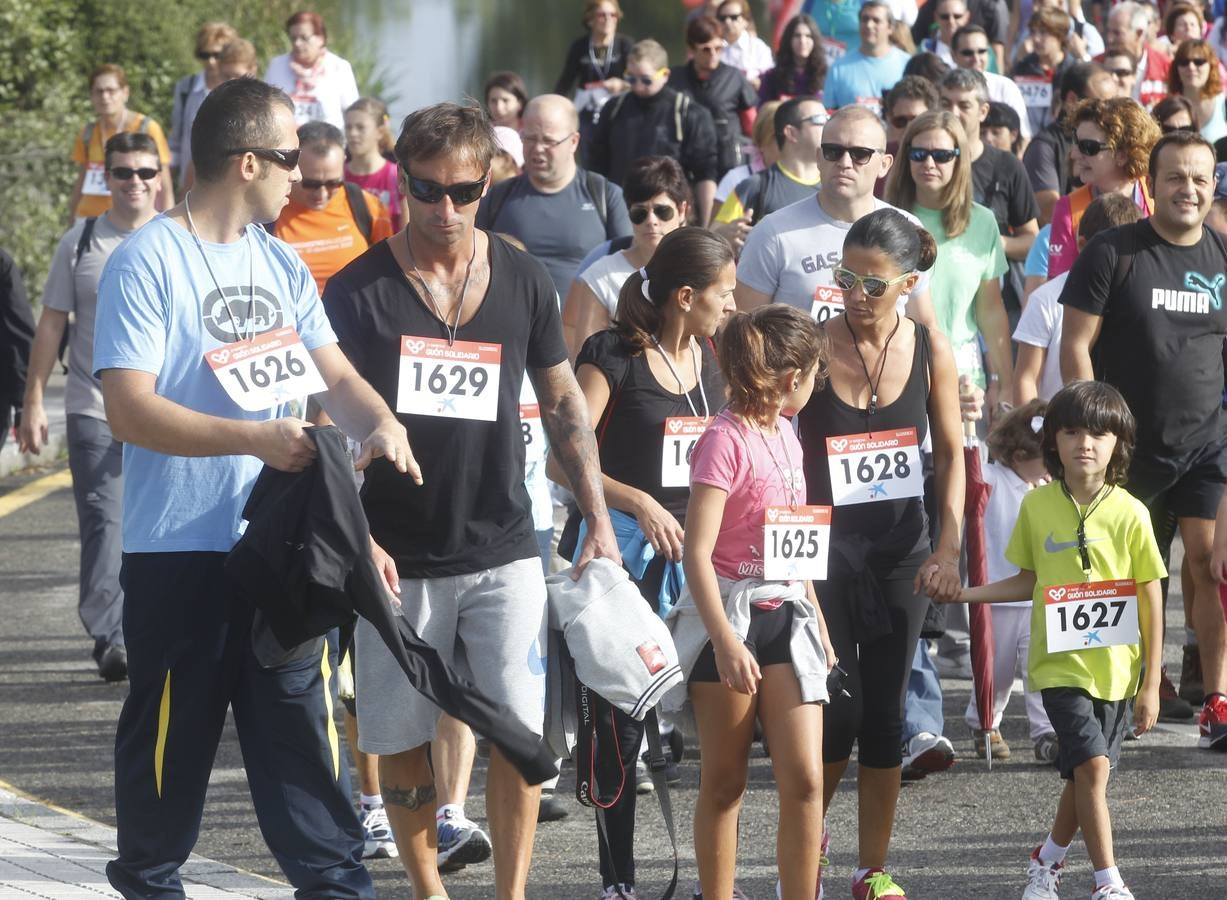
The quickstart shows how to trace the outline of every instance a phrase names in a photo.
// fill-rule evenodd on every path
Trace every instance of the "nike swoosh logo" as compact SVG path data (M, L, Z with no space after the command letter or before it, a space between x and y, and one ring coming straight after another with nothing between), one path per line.
M1046 539L1044 546L1045 551L1049 553L1058 553L1066 550L1078 548L1078 543L1076 540L1067 542L1056 542L1051 531ZM1101 538L1090 538L1086 540L1088 544L1104 540Z

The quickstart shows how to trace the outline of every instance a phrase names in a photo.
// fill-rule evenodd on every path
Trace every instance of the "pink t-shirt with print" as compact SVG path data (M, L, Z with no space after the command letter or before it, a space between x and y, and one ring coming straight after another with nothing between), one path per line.
M695 445L691 459L691 484L704 484L724 490L728 496L712 556L713 565L718 576L734 580L763 577L763 530L766 507L800 505L807 501L801 446L789 421L782 417L777 420L777 434L769 436L748 428L726 411L714 419Z

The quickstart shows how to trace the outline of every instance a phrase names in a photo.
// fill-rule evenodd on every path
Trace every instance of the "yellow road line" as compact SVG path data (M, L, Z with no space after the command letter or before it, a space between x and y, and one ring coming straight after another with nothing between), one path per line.
M59 490L70 487L72 483L71 473L68 468L32 481L0 497L0 518L7 516Z

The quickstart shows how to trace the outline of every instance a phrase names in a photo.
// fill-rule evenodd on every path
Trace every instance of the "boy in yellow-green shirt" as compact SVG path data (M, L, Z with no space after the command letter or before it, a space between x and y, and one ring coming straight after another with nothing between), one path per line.
M1096 874L1092 900L1134 900L1116 868L1106 793L1109 770L1116 765L1126 729L1128 700L1136 696L1133 729L1138 735L1152 728L1157 718L1162 644L1160 579L1166 575L1145 506L1123 489L1134 440L1136 422L1120 394L1107 383L1080 381L1066 386L1051 399L1044 422L1042 448L1052 482L1027 494L1005 555L1021 572L1000 582L964 590L959 599L966 602L1002 602L1033 596L1028 686L1041 691L1044 705L1058 738L1058 768L1066 782L1048 839L1032 853L1023 900L1055 900L1068 846L1080 828Z

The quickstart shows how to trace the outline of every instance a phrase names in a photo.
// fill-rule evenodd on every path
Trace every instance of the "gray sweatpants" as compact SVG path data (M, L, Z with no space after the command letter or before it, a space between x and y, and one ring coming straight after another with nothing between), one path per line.
M71 414L67 416L68 455L79 526L81 548L79 578L79 615L86 630L99 648L107 644L125 645L122 630L123 593L119 580L122 552L121 529L122 473L122 444L114 440L107 422L90 416Z

